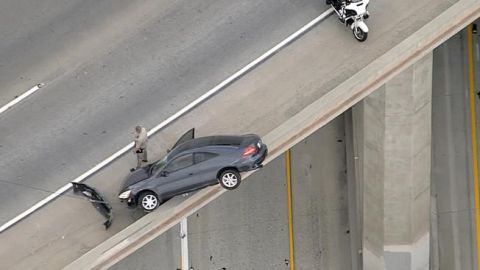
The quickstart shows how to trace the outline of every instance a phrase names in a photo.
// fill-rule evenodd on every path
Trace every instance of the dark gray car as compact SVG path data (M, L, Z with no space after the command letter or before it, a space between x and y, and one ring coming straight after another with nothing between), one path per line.
M213 136L194 138L194 128L184 134L164 158L145 167L133 171L127 178L119 194L120 201L126 201L129 206L135 206L140 205L145 211L151 211L167 200L177 195L196 190L219 183L226 189L234 189L239 186L241 179L240 172L260 168L267 154L267 148L258 135L251 134L239 136Z

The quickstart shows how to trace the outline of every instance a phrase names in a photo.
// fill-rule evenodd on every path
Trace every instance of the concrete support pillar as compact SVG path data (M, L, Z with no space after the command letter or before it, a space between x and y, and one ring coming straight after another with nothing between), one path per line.
M369 96L352 108L352 132L353 163L347 161L348 170L355 172L353 176L349 174L349 208L350 228L358 232L357 240L351 242L358 247L351 246L354 253L356 248L360 248L357 252L360 256L353 265L358 265L355 269L374 270L381 270L385 269L383 256L383 240L384 236L383 227L383 215L384 163L385 97L385 91L380 89ZM357 211L356 218L351 211ZM352 257L357 257L357 254L352 254Z
M346 136L351 138L351 148L347 140L347 156L349 195L349 218L350 228L353 229L352 254L353 265L357 265L356 269L418 270L429 269L430 219L430 180L431 158L431 101L432 79L432 55L430 54L394 78L375 92L353 107L351 111L351 136ZM361 256L355 254L356 249ZM345 132L350 133L348 127Z
M432 81L432 54L431 53L394 78L385 85L385 102L386 106L385 115L385 181L384 202L385 261L387 270L413 269L429 269L430 209L430 181L431 159L431 103Z

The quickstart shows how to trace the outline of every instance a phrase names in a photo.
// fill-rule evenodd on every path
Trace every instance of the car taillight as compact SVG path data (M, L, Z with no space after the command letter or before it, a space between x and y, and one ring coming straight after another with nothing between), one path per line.
M257 149L256 147L252 146L247 146L249 147L245 148L242 154L242 156L249 156L255 153L256 153Z

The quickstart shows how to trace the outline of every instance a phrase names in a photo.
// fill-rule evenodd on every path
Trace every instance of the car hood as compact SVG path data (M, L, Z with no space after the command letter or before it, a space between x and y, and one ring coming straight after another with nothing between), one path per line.
M121 190L121 192L122 192L130 186L135 184L139 182L148 178L149 176L149 170L150 166L148 166L136 170L129 174L125 180L125 181Z

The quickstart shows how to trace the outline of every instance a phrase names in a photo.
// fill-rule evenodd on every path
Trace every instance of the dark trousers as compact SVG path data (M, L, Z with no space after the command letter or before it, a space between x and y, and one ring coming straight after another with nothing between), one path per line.
M138 149L141 150L136 152L137 158L137 169L142 167L142 162L143 160L147 160L147 149L145 148L143 149Z

